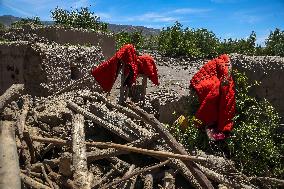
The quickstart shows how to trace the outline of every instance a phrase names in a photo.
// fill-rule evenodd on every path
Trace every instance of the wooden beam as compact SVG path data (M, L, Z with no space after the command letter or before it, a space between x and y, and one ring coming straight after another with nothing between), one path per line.
M4 92L5 93L0 96L0 114L3 111L4 107L8 105L8 104L14 100L15 100L20 96L24 89L24 84L14 84Z
M34 179L33 179L30 177L22 173L20 174L21 178L22 181L29 186L31 186L31 188L40 189L53 189L39 182Z
M112 182L106 185L101 187L101 188L105 189L109 188L114 185L116 185L124 181L129 179L134 176L142 174L147 172L152 171L159 168L164 166L168 164L169 162L169 160L167 160L165 161L160 163L153 166L148 167L137 171L133 172L130 174L118 180Z
M131 153L128 151L123 151L113 148L109 148L107 149L99 149L95 151L89 152L87 152L87 154L88 162L97 160L105 158L112 157L124 154ZM143 147L155 141L158 137L158 135L154 135L154 136L144 138L136 140L130 143L126 144L127 146L142 147Z
M110 123L103 120L97 116L85 110L73 102L69 101L67 103L67 107L76 112L77 113L81 114L88 119L103 127L108 130L124 139L128 141L132 141L135 139L131 136L130 136L123 132L124 131L120 128L115 126Z
M153 189L153 175L150 173L145 176L143 189Z
M170 152L162 151L157 151L140 148L119 144L108 142L86 142L86 145L91 146L93 146L103 148L113 148L118 149L124 151L134 152L157 157L170 158L174 158L183 160L188 161L197 161L195 162L203 161L207 161L206 159L193 156L179 154L175 154ZM66 140L50 138L34 137L33 136L33 140L39 142L48 143L52 143L56 145L60 145L62 146L71 144Z
M21 187L20 173L19 162L16 143L15 139L14 122L6 121L0 121L0 188L11 189L20 189Z
M91 189L91 181L87 165L86 148L85 140L84 123L84 118L83 116L79 114L75 114L73 117L72 122L72 152L73 158L72 158L74 170L74 176L73 174L74 181L74 185L79 189Z

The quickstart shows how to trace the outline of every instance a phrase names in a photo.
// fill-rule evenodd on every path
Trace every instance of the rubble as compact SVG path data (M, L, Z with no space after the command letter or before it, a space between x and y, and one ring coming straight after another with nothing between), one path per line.
M145 104L127 101L125 106L117 104L119 91L117 87L109 94L102 94L93 79L89 75L89 69L104 59L100 48L96 46L87 47L68 45L62 45L42 39L32 35L15 36L15 40L28 40L27 42L19 41L2 44L1 56L7 52L4 47L10 46L24 54L23 59L13 64L9 71L15 72L17 66L27 69L18 69L20 77L18 81L7 82L11 87L5 86L0 97L0 134L4 135L9 130L10 135L5 135L6 139L1 143L0 150L1 154L0 159L1 166L0 183L2 188L8 188L10 175L12 170L15 187L19 187L20 179L24 188L154 188L259 188L259 182L264 186L283 186L282 180L272 178L248 177L234 168L233 162L225 158L206 154L202 152L189 152L174 138L166 128L164 123L172 123L176 117L171 113L184 114L191 98L189 87L189 81L192 76L203 64L203 60L190 60L186 58L177 59L164 57L156 53L152 53L158 64L161 84L159 87L148 86ZM232 55L232 59L235 65L245 67L251 61L250 57L237 57L240 55ZM279 69L283 70L282 64L278 63ZM11 143L11 147L7 147L7 142ZM135 101L135 93L131 97ZM2 166L6 164L14 166Z
M235 170L232 162L220 157L206 155L201 153L195 156L185 150L173 137L157 119L132 103L127 102L126 107L113 103L100 94L89 90L74 90L57 95L41 98L22 95L17 102L18 108L15 115L7 116L12 111L5 111L1 114L2 119L10 117L10 122L16 124L16 137L14 142L17 146L19 154L19 166L21 171L20 178L27 187L54 188L115 188L119 186L123 188L155 188L159 186L167 186L173 188L178 188L185 182L196 188L212 188L216 185L211 181L235 188L256 188L248 178ZM44 114L51 119L42 119ZM173 181L178 178L182 183ZM6 128L2 121L1 128ZM8 105L4 108L8 108L13 105ZM51 120L57 120L57 124ZM46 125L45 127L39 125Z

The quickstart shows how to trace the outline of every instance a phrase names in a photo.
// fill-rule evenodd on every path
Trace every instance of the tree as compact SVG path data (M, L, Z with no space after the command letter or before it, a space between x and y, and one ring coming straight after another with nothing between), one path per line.
M87 29L91 29L95 31L102 31L106 32L107 30L107 24L100 21L100 17L97 16L86 7L83 8L70 11L56 7L52 12L51 10L52 17L55 22L55 24L60 25L67 27L80 28Z
M284 56L284 31L279 30L281 29L276 28L273 32L270 32L270 34L266 40L266 53L270 55L273 55Z
M141 49L143 47L144 41L144 37L142 35L142 31L138 31L130 32L132 33L122 31L122 32L119 33L115 35L117 48L118 49L125 44L133 44L136 48L137 49Z

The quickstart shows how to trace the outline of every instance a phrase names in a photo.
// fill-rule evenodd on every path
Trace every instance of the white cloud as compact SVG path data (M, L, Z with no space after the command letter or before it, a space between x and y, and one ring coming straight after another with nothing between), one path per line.
M206 13L211 11L211 9L204 9L188 8L183 8L179 9L176 9L172 11L171 12L171 13L184 14L197 14Z
M138 15L130 17L125 18L125 20L132 21L136 21L153 22L172 22L178 20L178 18L173 17L153 12L149 12L151 13L147 13L140 15Z
M101 20L105 21L109 21L113 18L111 14L102 12L95 12L94 16L95 14L95 16L99 16Z
M84 7L88 7L90 4L88 0L77 0L79 1L74 1L76 2L72 3L72 7L76 9L79 8Z

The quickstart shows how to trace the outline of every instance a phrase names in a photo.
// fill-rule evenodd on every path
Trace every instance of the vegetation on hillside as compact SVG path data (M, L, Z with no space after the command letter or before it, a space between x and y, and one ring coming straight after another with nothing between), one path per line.
M11 27L14 28L20 28L26 25L35 26L33 27L41 26L43 25L39 17L33 17L31 18L22 18L22 19L11 24Z

